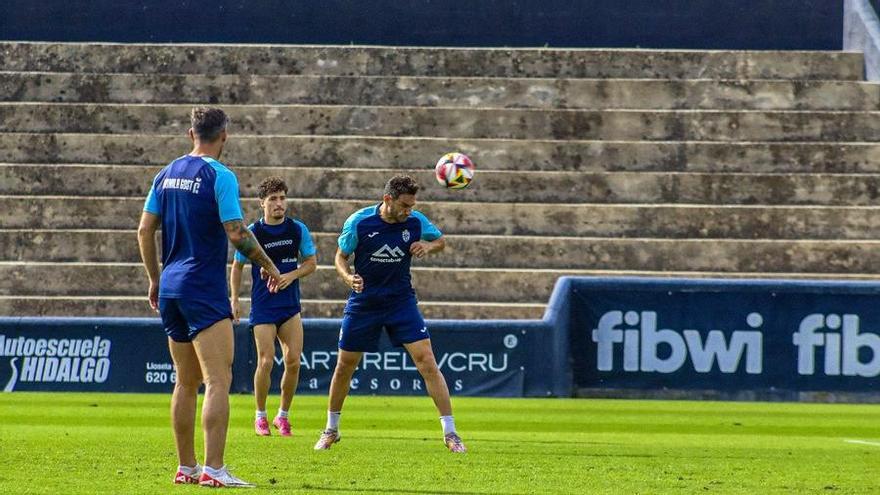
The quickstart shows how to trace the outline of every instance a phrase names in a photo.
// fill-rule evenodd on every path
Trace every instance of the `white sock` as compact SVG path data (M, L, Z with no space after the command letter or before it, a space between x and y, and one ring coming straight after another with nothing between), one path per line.
M277 416L283 418L288 418L289 416L289 411L279 408Z
M204 472L208 474L208 475L212 477L216 477L222 475L223 471L225 471L225 465L224 465L219 468L215 469L210 467L211 466L204 466Z
M257 410L256 413L256 418L254 419L267 418L267 413L265 410L261 411L262 410Z
M188 476L193 474L198 471L200 467L198 463L196 463L196 465L191 467L189 466L178 465L178 471Z
M328 418L327 420L326 429L331 430L338 431L339 424L340 420L341 412L336 412L328 411Z
M440 419L443 430L444 436L456 432L456 430L453 416L441 416Z

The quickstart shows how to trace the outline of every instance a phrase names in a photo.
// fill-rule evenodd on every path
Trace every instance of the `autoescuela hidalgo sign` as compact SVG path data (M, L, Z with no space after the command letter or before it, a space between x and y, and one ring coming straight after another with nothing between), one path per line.
M20 383L25 386L35 383L105 383L110 375L110 358L111 340L96 336L89 338L28 338L23 336L11 337L0 334L0 356L9 359L10 374L3 391L12 391Z
M121 325L119 320L108 319L96 320L74 318L64 319L38 318L0 318L0 383L5 391L67 390L72 391L159 391L170 390L171 380L167 385L147 383L145 369L150 361L167 361L167 345L164 334L150 320L136 319Z

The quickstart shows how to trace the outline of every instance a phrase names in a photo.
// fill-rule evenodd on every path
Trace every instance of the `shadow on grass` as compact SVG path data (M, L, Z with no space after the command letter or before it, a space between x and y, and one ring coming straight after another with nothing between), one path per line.
M446 490L448 491L428 490L407 489L385 488L351 488L329 487L323 487L308 485L303 485L301 488L305 490L336 492L367 493L397 493L423 495L529 495L524 493L508 492L484 492L458 491Z
M687 455L678 455L666 453L658 454L639 454L635 453L631 454L624 453L618 454L571 452L560 452L528 452L529 456L552 457L602 458L635 458L652 459L656 458L671 459L709 459L752 460L756 458L755 456L741 455L724 455L714 456L701 454ZM516 455L521 456L524 451L512 450L500 450L496 451L492 451L492 454L499 455Z
M462 437L467 445L479 443L481 444L488 443L511 444L560 445L584 445L619 446L624 444L617 442L603 442L584 440L586 441L562 440L529 440L517 439L513 440L505 439L487 439L483 438L469 441L466 437ZM437 438L428 438L422 437L417 440L412 437L394 436L370 436L361 438L373 440L374 439L380 440L401 441L411 442L414 441L433 442L434 441L442 443L442 439L438 436Z

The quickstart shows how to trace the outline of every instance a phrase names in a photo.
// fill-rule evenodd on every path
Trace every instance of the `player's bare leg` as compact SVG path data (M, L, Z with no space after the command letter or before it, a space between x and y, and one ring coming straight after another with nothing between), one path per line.
M233 328L231 319L224 319L215 323L199 333L193 340L193 345L199 360L205 385L205 397L203 402L202 421L205 440L205 467L199 481L199 485L213 487L236 487L251 488L255 486L230 474L223 463L229 418L229 393L232 377L232 366L234 350Z
M434 402L440 415L444 433L444 442L452 452L465 452L466 448L457 434L452 416L452 410L449 390L444 378L437 364L432 348L430 339L425 339L410 343L404 345L425 382L428 393Z
M270 435L269 425L266 413L266 404L271 378L271 373L274 363L275 349L274 344L276 336L276 326L272 324L261 324L255 326L253 330L257 355L257 362L254 377L254 392L257 414L255 421L255 430L258 435L265 436Z
M315 446L315 450L322 450L329 449L334 443L339 442L338 421L345 399L349 393L351 380L363 353L347 351L339 349L336 367L331 381L328 404L328 424Z
M176 371L176 378L171 403L171 419L180 468L193 468L191 469L179 469L175 479L175 483L197 483L201 472L196 459L194 444L194 432L198 390L202 382L202 376L198 358L191 343L182 343L176 342L169 338L169 349Z
M441 416L452 416L452 411L451 402L448 387L442 374L436 362L432 348L430 339L425 339L404 345L425 382L428 393L433 400Z
M282 436L291 436L291 428L288 415L299 379L301 354L303 346L303 329L301 317L297 314L282 324L278 331L278 339L281 345L284 362L284 372L280 383L281 395L279 411L272 424L278 429Z
M203 404L202 419L205 441L205 465L218 470L224 466L224 455L229 416L229 392L231 384L234 347L233 332L231 320L225 319L215 323L199 333L193 340L193 345L198 356L205 385L205 395Z
M339 349L337 363L331 382L329 397L329 411L341 411L345 400L349 392L351 379L361 359L363 353L347 351Z

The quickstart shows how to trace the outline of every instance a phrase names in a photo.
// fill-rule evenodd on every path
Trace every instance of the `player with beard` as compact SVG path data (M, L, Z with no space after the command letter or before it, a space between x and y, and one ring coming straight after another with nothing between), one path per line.
M412 257L420 258L444 250L445 242L441 232L421 213L413 209L420 186L409 176L395 176L386 183L382 203L359 210L350 216L345 223L338 241L335 266L340 277L351 290L344 312L339 339L337 363L330 387L327 425L314 449L325 450L340 440L339 425L343 403L349 391L352 377L364 352L376 352L382 329L386 329L392 344L406 348L425 383L427 390L439 412L445 446L452 452L463 453L467 451L456 431L448 387L435 359L428 330L418 307L411 281L410 265ZM351 270L349 259L354 254L355 271Z
M234 350L232 315L227 297L226 268L228 241L240 252L266 271L268 290L275 291L281 280L281 274L243 223L236 174L219 161L227 138L228 116L219 108L194 108L191 113L191 126L187 133L193 144L193 151L169 163L154 179L145 203L138 231L140 253L149 279L148 301L151 307L160 313L176 372L176 380L171 403L171 417L179 464L174 480L178 484L198 484L211 487L251 487L255 486L231 475L223 464L229 417L229 398ZM202 414L205 450L204 469L197 463L194 446L195 419L198 390L202 383L206 386ZM162 267L160 272L155 235L160 225L162 229Z

